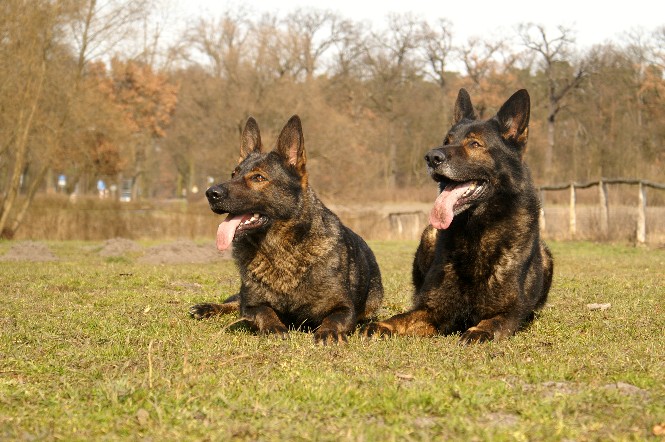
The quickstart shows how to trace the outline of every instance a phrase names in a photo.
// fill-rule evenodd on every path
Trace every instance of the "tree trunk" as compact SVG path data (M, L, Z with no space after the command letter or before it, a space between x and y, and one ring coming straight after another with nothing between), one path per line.
M25 199L13 221L9 230L12 236L14 235L22 223L26 213L32 202L36 193L40 186L49 168L47 164L44 164L33 179Z
M552 173L553 154L555 142L555 115L551 112L547 121L547 142L544 159L544 168L543 170L551 175Z
M397 145L395 141L394 130L394 123L391 123L388 130L389 138L388 143L389 147L388 154L388 170L387 183L388 189L392 190L396 188L397 162Z
M21 176L25 168L29 137L30 131L32 127L33 119L37 109L41 94L46 71L46 60L42 59L39 73L36 79L37 84L34 87L34 95L31 103L29 109L22 109L19 116L19 126L18 130L19 134L16 141L16 150L13 171L0 214L0 236L5 237L13 237L13 232L11 227L7 228L9 222L9 218L20 189ZM26 88L26 96L31 93L31 86L29 82Z

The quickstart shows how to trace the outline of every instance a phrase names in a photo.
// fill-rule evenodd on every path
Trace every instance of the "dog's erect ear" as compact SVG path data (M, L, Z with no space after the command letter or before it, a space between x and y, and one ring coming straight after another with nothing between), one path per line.
M465 88L460 88L454 109L454 114L453 125L458 123L464 119L475 120L476 117L470 97Z
M305 170L306 156L305 151L301 120L297 115L291 117L282 130L278 138L276 150L281 155L287 160L289 164L293 165L300 174L304 176Z
M507 141L517 146L521 150L525 147L528 137L528 127L530 115L530 98L526 89L521 89L513 94L502 106L495 117L499 124L501 135Z
M239 163L243 160L252 152L260 153L262 148L260 133L258 124L253 117L249 117L246 123L241 135L240 158Z

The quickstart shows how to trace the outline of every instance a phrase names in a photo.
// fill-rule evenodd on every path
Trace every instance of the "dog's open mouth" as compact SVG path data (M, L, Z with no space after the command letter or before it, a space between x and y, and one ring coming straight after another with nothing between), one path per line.
M217 233L216 242L218 250L223 251L228 249L231 245L233 240L252 230L262 227L268 221L268 217L267 217L258 213L248 214L250 213L237 215L229 214L225 220L219 225Z
M430 224L437 229L447 229L450 225L454 217L470 207L474 200L478 199L484 192L486 188L486 182L478 180L473 180L462 182L447 180L438 180L444 187L436 200L430 214Z

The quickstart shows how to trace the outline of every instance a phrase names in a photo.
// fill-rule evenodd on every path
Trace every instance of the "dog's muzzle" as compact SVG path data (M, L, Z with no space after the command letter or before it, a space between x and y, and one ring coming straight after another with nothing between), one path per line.
M219 185L215 185L207 189L205 194L210 204L215 204L220 202L228 196L228 191L223 187Z
M435 169L445 162L447 158L445 152L440 148L436 148L431 150L426 154L424 158L427 164L431 169Z

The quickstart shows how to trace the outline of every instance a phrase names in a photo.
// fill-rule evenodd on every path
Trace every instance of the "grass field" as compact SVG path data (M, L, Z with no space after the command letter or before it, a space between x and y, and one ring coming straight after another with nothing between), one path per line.
M137 263L137 253L107 259L98 255L100 243L48 242L59 262L0 262L0 440L351 440L664 440L653 427L665 422L665 250L582 243L551 243L556 260L554 281L549 303L532 326L506 341L466 347L457 346L456 337L404 338L366 342L354 335L345 346L315 347L311 335L293 331L286 340L254 336L229 316L196 322L186 315L192 303L218 300L235 292L240 282L231 260L202 265L154 265ZM382 269L386 295L382 317L408 308L410 297L410 265L416 242L372 242ZM612 304L607 310L589 310L589 303ZM0 241L0 256L12 246Z

